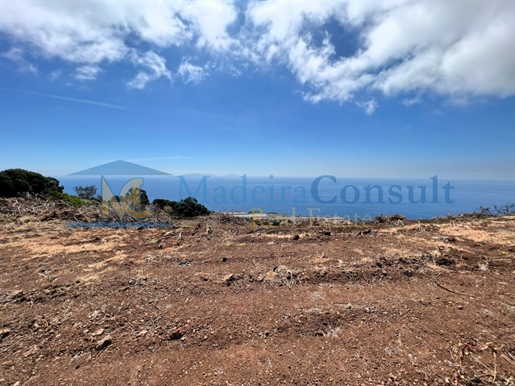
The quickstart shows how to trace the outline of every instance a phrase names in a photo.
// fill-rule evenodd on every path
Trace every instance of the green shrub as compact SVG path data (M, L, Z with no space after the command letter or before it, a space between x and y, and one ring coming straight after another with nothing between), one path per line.
M51 196L50 198L54 200L61 200L70 204L74 206L78 207L91 204L95 202L94 201L86 200L82 199L79 197L67 194L66 193L54 192Z
M58 180L52 177L46 177L38 173L29 171L22 169L9 169L0 172L0 197L18 197L28 193L29 194L38 194L49 198L53 193L62 193L64 188L60 184Z
M207 215L211 213L204 205L198 203L197 199L190 197L188 197L178 202L162 199L157 199L153 200L152 205L164 211L172 216L180 218L189 218Z

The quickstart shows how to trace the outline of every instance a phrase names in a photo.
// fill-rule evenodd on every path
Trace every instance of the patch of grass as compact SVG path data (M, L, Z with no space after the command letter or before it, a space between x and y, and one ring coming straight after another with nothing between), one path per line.
M52 200L59 201L63 201L76 207L86 206L91 205L98 202L98 201L82 199L76 196L73 196L66 193L54 192L51 197Z

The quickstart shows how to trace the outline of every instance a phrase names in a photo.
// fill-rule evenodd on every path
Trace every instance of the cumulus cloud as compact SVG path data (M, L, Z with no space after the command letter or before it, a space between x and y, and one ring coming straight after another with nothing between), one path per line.
M219 63L221 57L231 64L221 66L233 75L247 70L249 64L260 67L284 66L291 71L305 100L312 103L327 101L362 103L379 93L385 97L400 96L406 105L410 104L408 96L436 93L453 101L485 96L504 97L515 95L515 14L512 2L499 0L487 1L418 1L414 0L376 1L292 2L288 0L254 0L244 5L240 2L219 0L206 1L114 2L106 0L91 2L5 2L0 30L8 40L8 50L3 55L13 60L25 59L27 72L36 72L37 68L28 61L24 49L39 60L58 58L77 67L75 76L83 80L94 80L100 70L109 71L109 63L132 62L138 70L127 86L140 89L160 77L172 78L165 61L178 63L178 74L186 82L197 83L206 77L208 65L198 66L189 62L188 57L201 56L204 63ZM134 54L143 48L149 51L145 54ZM364 110L374 112L375 107Z
M188 21L191 28L194 32L194 36L197 38L195 43L198 48L206 48L218 53L227 52L236 42L235 38L231 37L226 29L236 20L238 13L237 9L232 1L215 0L216 1L190 1L182 2L178 7L178 11L183 18Z
M98 63L104 60L115 61L124 56L126 48L117 29L112 28L115 24L106 20L109 4L82 2L10 2L3 5L2 31L12 37L15 41L29 45L34 51L47 58L56 57L75 63Z
M227 49L231 40L225 28L235 20L237 12L232 3L220 0L207 1L188 1L134 2L124 1L114 2L105 0L92 2L8 2L3 7L4 15L10 15L2 19L1 30L20 42L29 44L43 55L49 57L55 56L69 61L83 63L98 63L102 61L117 61L124 57L129 49L127 41L132 33L137 38L162 48L183 45L194 40L197 45L211 47L216 50Z
M514 43L515 19L512 3L499 1L467 2L434 2L420 1L315 3L311 2L296 3L294 8L287 0L255 2L249 7L248 16L259 33L255 46L260 54L258 59L270 62L275 60L288 66L301 84L308 86L310 90L304 94L305 99L314 102L325 100L346 101L353 100L357 93L378 90L387 96L416 91L421 92L432 92L452 98L459 98L465 95L490 95L502 97L515 94L515 71ZM338 56L335 44L329 30L325 39L318 43L312 39L309 30L323 28L334 19L342 30L353 31L358 48L354 54L346 56Z

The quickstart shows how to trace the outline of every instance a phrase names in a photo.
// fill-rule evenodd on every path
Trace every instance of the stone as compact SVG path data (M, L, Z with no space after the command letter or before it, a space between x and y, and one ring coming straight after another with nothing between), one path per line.
M95 348L97 350L101 350L107 347L112 344L112 339L111 335L107 335L107 336L97 342Z
M233 280L234 282L235 278L234 274L226 274L228 275L224 276L223 280L224 284L225 282L228 286Z
M99 329L93 332L92 335L93 336L98 336L103 334L104 330L103 328L99 328Z
M1 340L7 337L11 332L11 330L6 328L4 329L0 329L0 340Z
M7 294L4 299L5 302L10 302L23 301L24 299L24 294L23 290L14 290L7 293Z

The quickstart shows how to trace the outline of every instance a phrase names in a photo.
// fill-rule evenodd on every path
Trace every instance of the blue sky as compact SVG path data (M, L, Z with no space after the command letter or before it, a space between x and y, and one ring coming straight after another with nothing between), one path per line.
M352 177L426 177L515 179L515 2L507 1L292 2L288 1L212 2L177 1L171 2L1 2L0 16L0 170L18 167L50 175L64 175L111 161L122 159L177 175L191 173L308 176L327 174Z

